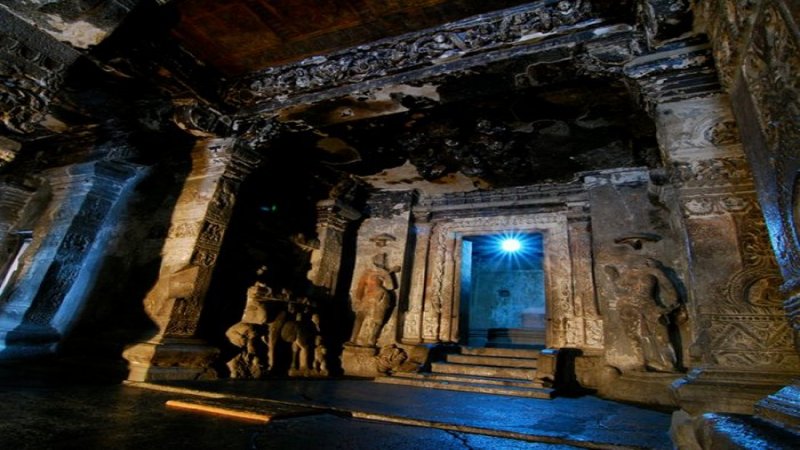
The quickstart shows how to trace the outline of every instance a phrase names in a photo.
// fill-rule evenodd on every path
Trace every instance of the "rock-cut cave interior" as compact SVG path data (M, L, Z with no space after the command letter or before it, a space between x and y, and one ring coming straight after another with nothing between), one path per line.
M144 441L156 446L206 448L797 448L800 416L800 7L795 0L416 0L402 1L344 0L4 0L0 9L0 396L16 417L0 425L0 445L23 448L125 448ZM236 424L257 417L265 423L247 429Z

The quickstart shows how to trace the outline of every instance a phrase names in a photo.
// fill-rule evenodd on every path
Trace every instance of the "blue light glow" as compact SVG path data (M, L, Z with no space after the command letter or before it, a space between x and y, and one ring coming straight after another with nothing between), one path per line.
M520 240L513 238L505 238L501 240L501 249L505 252L510 253L514 253L520 251L522 247Z

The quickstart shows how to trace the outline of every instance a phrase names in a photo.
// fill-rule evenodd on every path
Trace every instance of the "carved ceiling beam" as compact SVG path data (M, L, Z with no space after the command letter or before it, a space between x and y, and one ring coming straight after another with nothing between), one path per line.
M605 28L603 22L592 13L590 3L584 0L547 0L455 22L436 28L382 40L324 56L311 57L292 64L276 67L232 81L225 90L223 96L227 102L243 109L244 114L263 113L298 104L333 98L355 92L464 70L538 51L547 46L584 32L577 40L589 41L609 32L629 31L630 27L624 26Z

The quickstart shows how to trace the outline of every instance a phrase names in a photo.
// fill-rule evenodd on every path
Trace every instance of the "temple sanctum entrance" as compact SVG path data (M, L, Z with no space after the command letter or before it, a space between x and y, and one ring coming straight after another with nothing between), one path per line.
M462 241L459 342L470 347L501 347L512 348L545 347L546 325L545 277L544 267L543 236L539 233L507 233L500 233L465 237Z

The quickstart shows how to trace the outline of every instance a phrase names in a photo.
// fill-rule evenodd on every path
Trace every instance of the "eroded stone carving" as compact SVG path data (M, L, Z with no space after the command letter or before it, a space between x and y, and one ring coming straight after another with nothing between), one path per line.
M387 254L382 252L375 255L372 260L373 268L366 270L361 276L352 295L352 308L356 315L352 333L350 343L361 346L375 346L389 315L395 306L394 291L397 287L394 274L400 271L400 266L387 267ZM376 239L376 244L380 247L385 246L385 239Z
M558 27L577 23L591 16L591 4L585 0L561 0L540 2L489 15L459 21L436 29L405 35L397 39L389 39L349 49L332 55L311 57L294 64L268 69L255 76L235 81L228 90L225 100L243 106L252 105L260 101L278 100L300 94L372 79L458 57L462 55L489 51L505 45L510 45L529 35L548 32Z
M263 280L268 267L262 266L257 271L257 279L247 292L247 300L241 321L231 326L226 332L226 336L233 345L240 349L239 353L226 363L232 378L259 378L277 369L277 360L281 344L289 344L291 352L291 359L288 370L289 376L326 376L328 372L326 359L327 351L320 333L320 315L312 312L313 305L309 299L303 297L295 299L290 291L283 289L277 296Z
M606 265L604 269L613 284L620 318L625 334L633 344L644 369L651 371L670 372L682 370L682 363L679 359L676 350L682 347L675 337L676 327L686 321L686 310L674 283L669 277L662 263L652 258L642 258L637 256L617 264Z

